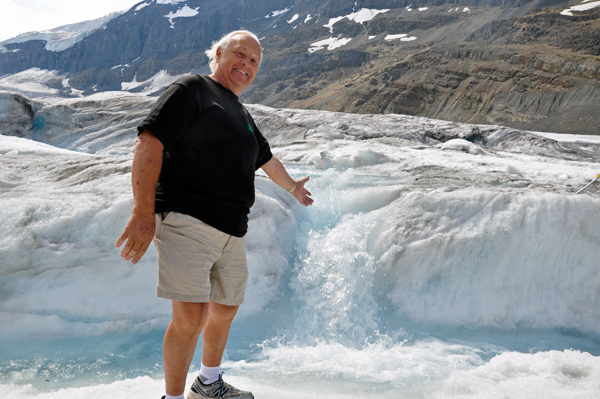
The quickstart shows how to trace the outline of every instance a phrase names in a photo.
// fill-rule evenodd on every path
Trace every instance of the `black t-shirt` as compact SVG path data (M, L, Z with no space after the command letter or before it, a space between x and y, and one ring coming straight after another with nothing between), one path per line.
M156 190L155 212L174 211L192 216L230 235L241 237L247 232L248 213L255 200L254 181L256 170L270 160L272 156L269 145L256 126L251 116L231 91L207 76L193 75L183 78L170 85L158 99L147 118L138 127L139 134L146 129L158 138L164 146L162 167Z

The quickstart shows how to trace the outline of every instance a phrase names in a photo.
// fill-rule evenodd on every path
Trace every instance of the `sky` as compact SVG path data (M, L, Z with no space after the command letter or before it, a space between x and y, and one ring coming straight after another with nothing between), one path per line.
M115 11L126 10L143 0L0 0L0 41L11 38L19 34L34 31L40 31L54 28L64 25L99 18Z

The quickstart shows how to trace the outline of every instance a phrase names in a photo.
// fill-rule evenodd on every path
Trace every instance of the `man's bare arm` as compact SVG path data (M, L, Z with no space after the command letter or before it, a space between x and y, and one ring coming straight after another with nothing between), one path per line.
M292 193L302 205L307 206L312 205L313 201L310 197L311 193L303 187L309 179L309 175L303 178L295 181L287 172L279 160L274 155L270 160L261 167L269 177L277 184Z
M155 203L155 191L162 164L162 158L163 144L150 132L146 130L137 137L132 166L132 185L134 201L132 213L123 232L117 241L115 246L120 247L126 240L127 242L120 255L127 261L131 260L134 265L141 259L152 241L155 231L154 207Z

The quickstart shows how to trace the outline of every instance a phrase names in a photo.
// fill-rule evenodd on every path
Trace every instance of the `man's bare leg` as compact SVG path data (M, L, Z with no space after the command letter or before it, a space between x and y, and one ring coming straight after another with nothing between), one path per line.
M176 301L172 301L172 319L166 331L163 346L163 356L166 391L167 395L177 396L184 393L187 374L194 355L198 339L203 327L207 320L209 305L208 303L193 303Z
M211 301L209 305L208 317L203 331L202 364L209 367L215 367L220 365L227 342L231 324L237 312L239 306L230 306L219 304Z
M202 333L203 337L203 350L201 375L197 377L192 386L189 397L197 399L201 399L207 397L213 397L226 392L227 397L241 399L253 399L254 397L251 392L243 391L223 382L219 377L220 365L227 342L231 324L238 310L238 306L228 306L219 304L214 302L209 303L208 317Z

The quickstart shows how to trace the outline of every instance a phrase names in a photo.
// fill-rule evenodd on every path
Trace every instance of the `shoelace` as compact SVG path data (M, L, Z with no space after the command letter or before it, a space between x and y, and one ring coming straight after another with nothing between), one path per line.
M227 392L231 391L230 390L237 393L238 389L229 384L222 380L221 380L223 384L227 389L226 393Z

